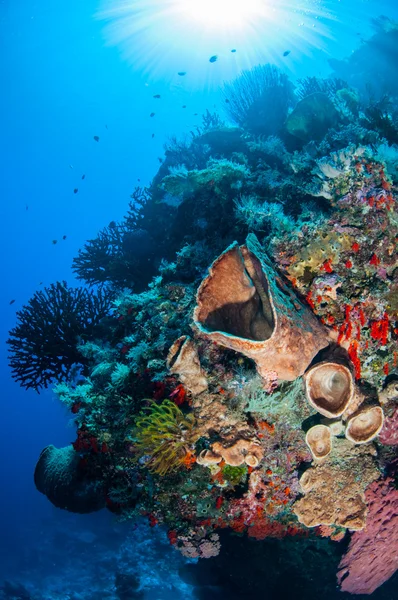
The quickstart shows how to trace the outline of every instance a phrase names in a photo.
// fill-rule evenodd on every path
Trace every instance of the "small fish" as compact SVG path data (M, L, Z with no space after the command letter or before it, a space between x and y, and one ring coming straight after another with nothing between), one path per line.
M163 159L160 157L158 157L158 159L159 163L163 163Z
M182 105L182 109L183 107L185 110L186 106L187 105Z
M55 245L57 244L57 240L55 238L53 241L52 239L52 244Z
M99 142L100 139L99 136L95 135L94 137L93 135L93 139L97 142Z
M230 103L229 99L227 97L225 100L226 103Z
M105 127L108 131L108 127L107 124L105 124Z
M72 164L69 164L69 168L72 169L74 168Z
M218 60L218 56L216 55L214 55L210 57L209 62L212 63L216 62Z
M152 138L152 140L155 136L155 135L153 132L151 136Z
M39 286L42 285L43 285L43 284L42 280L39 284Z
M283 56L285 57L289 55L291 52L291 50L285 50L287 51L283 52Z
M231 53L236 53L236 49L231 49Z
M198 113L194 113L194 116L198 116Z
M83 181L85 178L85 174L83 174L81 178Z
M186 72L182 71L177 73L179 74L177 75L181 76L185 76L186 74Z
M30 208L29 207L27 204L25 207L26 211Z
M14 299L13 299L9 302L9 306L10 305L14 304L16 300Z
M65 240L67 239L67 236L65 235L63 235L62 239Z
M160 99L161 97L161 95L160 94L157 94L153 95L153 98L156 99Z
M155 115L155 113L153 112L152 113L151 112L149 116L151 117L154 117Z
M116 227L116 223L114 220L109 223L109 228L114 228Z
M74 188L73 193L76 194L78 193L78 188Z

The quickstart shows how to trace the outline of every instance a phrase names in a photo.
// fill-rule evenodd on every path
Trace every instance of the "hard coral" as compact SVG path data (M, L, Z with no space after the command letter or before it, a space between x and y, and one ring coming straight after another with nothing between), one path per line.
M62 381L68 378L73 367L77 365L85 365L87 361L77 348L78 341L92 338L100 321L110 313L112 294L103 287L96 292L83 288L68 288L66 282L58 282L41 291L36 292L26 305L17 313L18 323L10 332L10 337L7 342L10 349L9 359L13 378L27 389L32 388L37 391L48 386L53 381Z
M347 552L343 557L340 563L337 578L342 591L354 594L371 594L394 574L398 567L398 490L393 487L393 483L391 479L377 481L370 485L365 494L368 512L365 530L353 534Z
M209 275L202 283L197 294L197 306L193 315L200 332L207 338L247 356L255 361L259 374L267 380L278 379L292 381L302 374L317 352L328 344L327 333L306 307L298 300L287 286L275 272L254 235L248 235L246 245L240 247L235 243L226 250L211 266Z

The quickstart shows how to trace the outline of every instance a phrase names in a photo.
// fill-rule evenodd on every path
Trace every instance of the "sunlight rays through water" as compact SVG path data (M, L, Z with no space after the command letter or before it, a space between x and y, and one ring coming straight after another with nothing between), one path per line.
M108 44L120 47L124 56L136 70L141 71L151 80L161 79L168 80L178 77L177 73L186 72L197 87L209 87L219 84L220 80L235 76L241 69L249 68L261 62L272 62L282 67L284 63L284 52L308 56L316 50L327 51L328 42L332 39L332 25L337 20L333 8L337 3L308 0L304 2L296 0L284 1L260 0L163 0L103 0L97 18L106 21L105 34ZM208 62L210 56L216 56L215 65Z

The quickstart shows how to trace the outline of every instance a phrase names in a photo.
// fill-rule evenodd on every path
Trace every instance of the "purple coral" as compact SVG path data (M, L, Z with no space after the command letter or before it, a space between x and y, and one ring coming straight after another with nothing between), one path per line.
M385 417L384 425L379 435L379 439L382 444L387 445L398 445L398 406L392 415Z
M352 537L347 552L340 561L337 577L341 590L353 594L371 594L394 574L398 567L398 490L393 487L392 478L372 483L366 492L366 500L368 507L366 526L364 530L355 532Z

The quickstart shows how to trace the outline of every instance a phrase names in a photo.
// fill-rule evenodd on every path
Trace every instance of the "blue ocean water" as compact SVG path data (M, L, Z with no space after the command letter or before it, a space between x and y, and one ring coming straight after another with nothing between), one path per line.
M64 446L76 438L69 414L48 389L39 394L20 388L11 378L5 342L16 321L15 314L38 289L60 279L76 285L70 266L80 247L110 221L122 218L135 185L147 186L158 170L167 138L189 134L206 110L223 110L219 90L221 84L263 60L264 48L292 78L329 74L328 58L342 58L350 55L371 32L371 19L382 14L398 20L398 5L392 0L380 0L328 2L324 7L333 12L333 19L316 18L315 25L324 21L326 29L319 39L304 35L296 39L295 27L300 27L300 9L314 15L324 8L322 1L289 4L280 15L295 14L291 24L278 34L279 22L269 39L249 33L250 47L245 55L245 34L240 33L236 53L246 56L233 65L226 49L233 39L211 33L211 45L206 40L206 31L183 25L181 39L163 38L163 23L151 17L171 3L159 0L146 5L143 19L148 19L149 41L145 41L145 29L124 43L111 35L99 13L105 7L97 0L70 0L66 4L47 0L0 0L0 249L2 264L0 295L1 327L0 546L0 588L5 598L79 600L94 598L193 598L192 576L178 574L187 562L170 547L163 533L144 523L134 526L117 522L112 514L105 511L88 516L69 514L53 507L35 488L32 475L38 456L45 445ZM132 581L119 583L120 596L115 595L115 575L122 567ZM146 576L147 583L143 592L134 591L134 575ZM224 599L222 588L205 592ZM263 598L279 598L277 590L268 596L265 585ZM209 63L210 55L218 55L217 62ZM283 63L283 51L291 51ZM176 70L188 73L177 77ZM163 39L157 50L156 39Z

